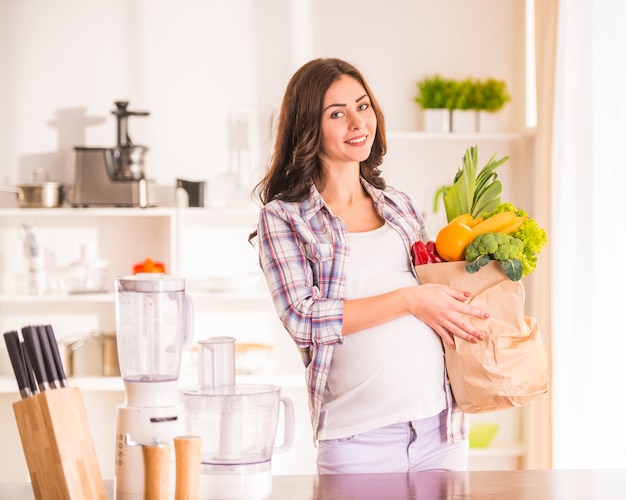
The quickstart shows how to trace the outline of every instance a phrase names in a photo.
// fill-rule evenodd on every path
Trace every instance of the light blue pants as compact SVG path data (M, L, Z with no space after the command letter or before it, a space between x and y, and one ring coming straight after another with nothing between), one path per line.
M395 424L345 438L319 441L317 462L318 474L404 472L412 472L426 470L450 470L461 471L467 469L469 443L467 439L457 443L447 444L445 412L438 415L420 420Z

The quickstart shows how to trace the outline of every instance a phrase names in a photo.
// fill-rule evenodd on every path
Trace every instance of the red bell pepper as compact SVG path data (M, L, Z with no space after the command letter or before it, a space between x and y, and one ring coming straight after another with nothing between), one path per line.
M425 243L421 240L414 243L411 249L411 253L413 265L420 265L430 263L431 259L430 254Z

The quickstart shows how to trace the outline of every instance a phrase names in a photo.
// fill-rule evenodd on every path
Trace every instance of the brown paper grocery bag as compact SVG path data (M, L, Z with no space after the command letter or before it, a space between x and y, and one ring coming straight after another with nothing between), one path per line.
M523 406L548 390L547 357L541 338L539 327L535 319L524 315L525 290L521 281L512 281L504 273L499 262L492 261L475 273L470 275L465 268L466 261L419 265L415 267L420 283L440 283L473 294L469 302L490 314L488 319L469 318L471 322L484 332L485 339L475 344L456 338L456 349L446 346L445 351L446 366L454 397L459 407L467 413L482 413Z

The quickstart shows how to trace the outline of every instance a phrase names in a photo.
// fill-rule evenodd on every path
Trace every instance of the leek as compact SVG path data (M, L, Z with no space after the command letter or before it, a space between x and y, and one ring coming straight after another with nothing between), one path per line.
M502 183L498 180L496 169L508 160L508 155L497 161L495 153L477 174L478 162L478 146L468 147L463 157L463 165L455 174L452 185L448 186L443 186L435 193L434 211L437 211L439 199L443 200L448 223L460 215L468 213L475 218L486 212L494 210L496 206L500 204L500 195L502 191Z

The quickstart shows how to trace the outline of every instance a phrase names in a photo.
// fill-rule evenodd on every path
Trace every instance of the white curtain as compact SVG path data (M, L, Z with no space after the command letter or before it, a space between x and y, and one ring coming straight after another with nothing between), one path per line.
M552 249L552 353L553 467L557 469L570 468L626 468L626 269L626 141L626 29L626 3L622 0L559 0L559 6L553 140L551 245Z

